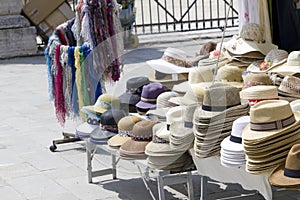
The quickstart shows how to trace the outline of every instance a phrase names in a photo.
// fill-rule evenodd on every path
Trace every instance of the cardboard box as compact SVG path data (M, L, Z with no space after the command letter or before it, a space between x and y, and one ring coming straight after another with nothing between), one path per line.
M64 0L30 0L29 2L25 4L23 8L23 12L33 23L37 25L38 24L42 21L55 10L62 4L66 1Z
M52 34L56 27L70 19L74 18L75 16L75 14L71 8L67 3L64 3L61 5L49 15L41 22L38 25L39 29L43 32L48 36L49 36Z

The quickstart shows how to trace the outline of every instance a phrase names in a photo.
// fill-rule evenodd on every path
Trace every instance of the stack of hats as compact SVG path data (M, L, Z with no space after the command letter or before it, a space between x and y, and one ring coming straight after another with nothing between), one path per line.
M90 135L89 142L93 144L106 144L108 139L117 134L118 133L118 129L117 125L120 120L121 119L127 115L125 112L125 111L117 109L110 109L112 110L108 110L101 115L100 120L100 125L96 129L92 131Z
M296 99L300 99L300 79L294 76L288 75L284 77L279 87L278 86L278 91L280 98L281 99L286 100L290 102L296 100Z
M241 91L240 94L241 99L248 100L249 104L251 107L257 103L264 100L279 100L277 88L276 86L268 85L258 85L256 86L249 87Z
M99 128L100 122L100 117L88 117L87 121L83 123L76 127L75 134L77 138L89 138L91 133L96 129Z
M154 73L149 74L148 78L152 82L159 82L163 84L165 86L170 89L172 89L173 85L180 83L187 80L187 75L190 71L191 67L187 61L187 56L185 52L179 49L175 48L167 48L164 52L162 58L153 60L150 60L146 62L150 67L154 69Z
M108 143L109 146L114 148L118 148L124 143L129 140L132 134L132 130L134 125L142 119L136 116L125 116L127 117L123 117L118 123L118 134L109 139L107 143Z
M120 95L119 97L122 109L127 111L130 112L136 112L136 110L135 106L140 100L142 89L143 86L150 83L148 78L146 77L141 77L134 77L127 80L126 85L126 92Z
M276 168L272 173L269 178L269 181L273 186L287 189L298 190L300 189L300 172L299 174L300 168L300 143L293 145L288 154L286 158L285 164L283 164Z
M175 98L179 96L180 95L176 92L171 91L167 91L160 94L157 98L156 109L152 110L149 110L146 114L146 116L149 116L150 118L154 116L158 118L158 120L162 122L165 121L166 121L166 114L169 109L173 107L177 106L177 105L169 101L171 98Z
M152 129L154 125L157 122L154 120L143 120L138 122L133 126L130 140L127 141L120 146L120 158L127 160L134 160L145 159L148 157L145 153L145 148L148 143L152 140Z
M250 123L243 131L243 145L247 158L246 171L254 174L258 174L270 172L277 166L284 163L289 150L295 144L300 142L300 124L299 117L292 112L289 102L284 100L265 100L254 105L250 110Z
M250 116L244 116L237 119L233 122L232 128L231 135L225 138L221 143L221 164L226 167L236 167L241 166L246 164L246 160L244 151L242 143L242 134L243 130L250 122Z
M136 105L137 110L139 114L145 115L148 110L157 108L156 107L156 101L158 96L162 93L166 91L165 87L160 83L150 83L148 84L143 86L141 97L141 99Z
M277 66L270 70L270 72L274 73L278 73L284 75L293 75L300 72L300 51L293 51L291 52L290 52L287 58L287 61L281 65L277 65Z
M222 140L226 137L230 135L232 125L233 121L240 117L248 114L248 104L242 105L240 103L239 90L232 86L220 83L216 83L206 89L205 92L202 106L195 111L194 120L193 122L195 138L194 145L195 155L202 158L217 155L219 155L220 151L220 144Z
M172 108L167 112L167 123L162 123L156 124L153 128L153 138L151 142L146 146L146 150L145 152L148 156L147 161L148 165L152 168L159 169L175 171L181 171L187 167L190 167L192 162L191 156L187 153L187 149L181 148L171 148L169 141L170 135L170 128L174 123L183 121L182 115L184 110L180 105L176 107ZM182 143L185 141L181 141ZM189 145L190 147L190 142Z
M169 142L171 149L184 150L188 150L193 147L194 138L193 125L193 120L195 109L197 108L197 104L192 104L194 105L184 106L180 106L181 111L183 120L173 122L170 126L170 131Z

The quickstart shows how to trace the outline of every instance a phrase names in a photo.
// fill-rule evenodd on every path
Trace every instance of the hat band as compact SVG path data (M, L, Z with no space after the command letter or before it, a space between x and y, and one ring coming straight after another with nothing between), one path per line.
M184 127L187 128L193 128L193 122L184 121Z
M118 135L124 137L128 137L132 135L132 131L120 130L118 130Z
M156 103L156 99L152 99L143 97L141 97L141 101L152 103Z
M111 104L107 103L103 101L98 101L97 100L96 105L98 105L106 109L111 109Z
M166 128L168 132L170 129L170 124L166 124Z
M202 109L206 111L223 111L229 108L240 105L241 104L235 104L237 105L223 106L212 106L202 105Z
M134 94L138 93L139 95L141 93L141 89L139 88L127 88L126 92L129 93Z
M253 86L262 85L269 85L265 83L267 82L250 81L246 82L244 82L243 87L244 88L248 88Z
M249 106L253 106L257 103L264 100L279 100L279 98L267 98L265 99L248 99L249 105Z
M152 142L157 143L165 143L165 144L169 143L169 141L159 137L156 135L155 134L152 140Z
M87 121L88 124L93 125L99 125L100 124L100 120L95 119L91 118L88 118Z
M114 133L118 133L118 129L117 125L106 125L100 124L100 128L103 130L106 130Z
M300 178L300 170L296 170L285 168L284 169L284 176L290 177L293 178Z
M186 67L186 61L178 59L165 55L163 55L162 57L162 61L163 60L172 64L183 67Z
M294 115L291 115L291 116L285 119L272 122L266 123L254 123L250 122L250 129L256 131L261 131L278 130L284 128L292 124L296 121Z
M229 139L231 141L235 143L237 143L241 144L242 142L242 138L231 135Z
M152 139L152 135L150 136L140 136L132 135L132 139L135 141L149 141L149 143Z

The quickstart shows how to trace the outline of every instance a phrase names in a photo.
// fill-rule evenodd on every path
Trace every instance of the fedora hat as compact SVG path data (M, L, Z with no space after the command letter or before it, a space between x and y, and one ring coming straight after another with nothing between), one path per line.
M245 89L253 86L262 85L272 85L272 81L269 75L265 73L252 73L250 72L245 75L243 79L243 89Z
M232 125L232 128L231 135L225 138L221 143L221 147L226 150L229 151L233 152L238 151L243 151L242 138L242 134L243 130L250 122L250 116L242 116L234 121Z
M85 107L81 108L89 112L94 113L99 113L101 114L108 110L113 109L119 109L120 107L120 100L112 95L108 94L103 94L99 96L95 104L93 105L87 106L83 106Z
M250 124L243 131L243 138L248 144L248 141L256 141L265 140L281 136L287 133L292 129L300 126L300 122L298 118L297 119L291 109L289 102L284 100L266 100L256 103L250 110Z
M278 66L286 62L288 57L288 52L284 50L280 49L272 49L272 50L268 52L264 59L264 61L260 62L259 65L250 65L247 69L248 71L255 72L265 72L269 71L277 66Z
M293 112L297 112L300 113L300 99L296 99L298 100L295 100L291 102L290 101L291 108Z
M274 170L271 174L269 178L271 185L278 187L286 188L291 189L299 189L300 187L300 144L295 144L290 149L286 158L285 164L281 165Z
M130 159L128 160L137 159L144 159L148 156L145 153L145 148L147 144L151 141L153 136L152 131L153 126L156 124L156 120L143 120L138 122L133 126L132 130L131 139L127 141L120 146L120 155L122 159Z
M202 66L204 67L196 67L191 69L188 75L188 82L189 84L193 84L203 82L209 82L213 80L213 72L211 68L206 66Z
M143 109L154 109L156 106L156 101L158 96L162 93L166 91L165 87L160 83L150 83L148 84L143 86L141 97L141 99L136 105L136 107Z
M76 137L81 138L86 138L90 137L90 135L95 129L99 127L100 123L100 118L96 118L88 117L88 119L83 123L78 126L77 126L75 131Z
M139 77L135 77L131 78L126 81L126 92L120 95L119 98L121 104L131 105L135 105L139 100L140 102L140 96L142 91L142 87L145 85L150 83L149 79L146 77L141 76Z
M162 58L153 60L146 61L147 64L151 66L154 70L167 74L169 74L188 73L191 69L187 62L187 56L185 52L179 49L170 47L165 50L163 55Z
M108 145L112 147L119 147L128 140L129 140L131 135L132 135L132 132L133 126L142 119L136 116L124 116L118 123L118 133L119 134L115 135L108 140Z
M270 70L270 72L279 73L287 75L292 75L300 72L300 51L293 51L288 55L287 60L284 64L280 65L277 66Z
M257 24L253 23L246 23L248 24L244 24L240 33L239 36L233 36L233 38L227 42L225 44L225 49L234 54L244 54L255 51L261 52L262 54L266 55L270 50L279 48L277 46L271 43L267 42L265 42L263 37L262 35L262 31L261 27Z
M117 125L120 120L121 119L127 115L127 113L123 110L116 109L112 109L105 112L101 115L100 120L99 128L95 129L90 135L90 140L89 138L90 143L98 144L107 143L107 140L118 133L118 129Z
M217 72L216 79L216 81L224 82L237 88L242 89L243 85L243 81L242 74L244 70L242 68L235 66L226 65L224 66L219 68Z
M280 85L278 89L278 93L283 96L293 97L298 98L300 98L300 79L294 76L288 75L286 76L285 76Z

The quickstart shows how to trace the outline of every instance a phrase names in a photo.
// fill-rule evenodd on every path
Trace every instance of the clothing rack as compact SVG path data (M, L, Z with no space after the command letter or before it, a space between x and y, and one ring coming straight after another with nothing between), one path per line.
M84 106L93 105L101 94L105 92L105 82L114 82L119 80L120 74L120 66L122 62L123 44L122 28L118 18L119 8L116 0L94 0L90 1L84 0L79 0L76 7L76 17L58 26L50 37L45 52L48 75L48 91L50 100L53 101L56 115L58 121L63 128L67 118L73 119L85 119L86 115L79 110ZM50 150L55 151L58 144L80 141L74 134L62 131L63 139L53 140Z

